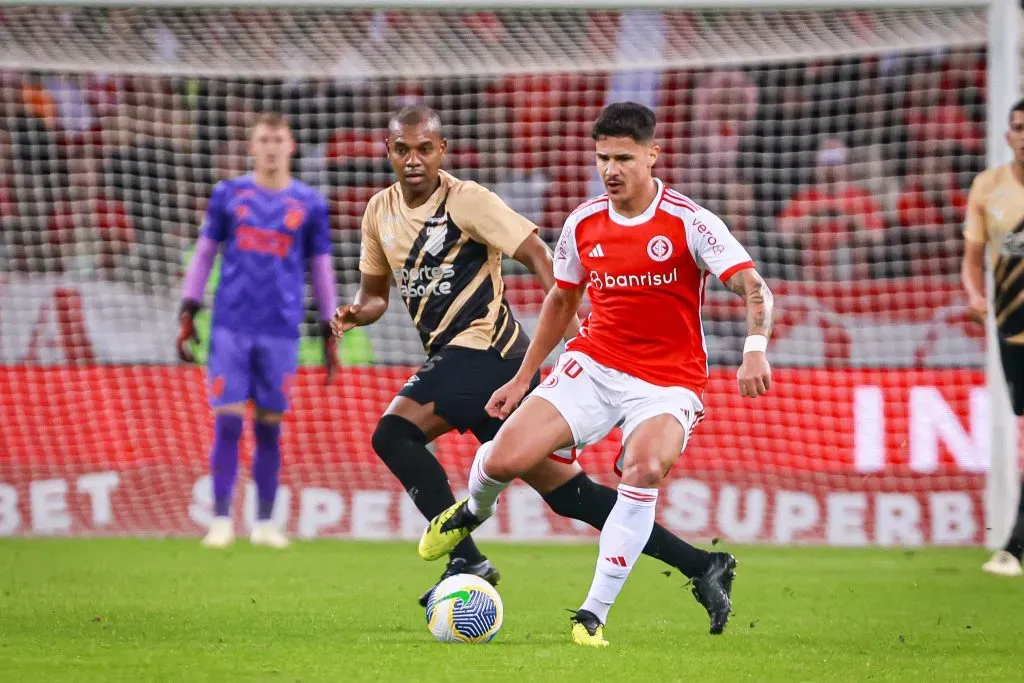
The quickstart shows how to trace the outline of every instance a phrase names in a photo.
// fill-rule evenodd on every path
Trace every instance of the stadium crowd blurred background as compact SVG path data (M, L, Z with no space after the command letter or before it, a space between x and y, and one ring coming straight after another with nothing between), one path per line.
M275 108L290 116L300 144L296 173L331 197L341 277L355 278L359 220L366 199L391 181L382 141L387 114L406 102L422 100L441 111L451 145L450 170L486 184L555 237L567 211L598 190L589 151L589 124L606 101L628 97L650 100L659 115L660 177L722 214L742 239L752 244L770 275L820 280L954 274L966 191L973 173L983 167L985 59L982 50L962 49L739 68L659 71L618 75L569 73L400 80L362 80L352 64L337 78L241 79L8 71L0 72L0 208L3 248L0 269L11 272L67 272L82 268L155 286L174 285L179 274L181 240L194 238L213 182L246 171L245 122L256 109ZM106 10L109 35L144 32L156 63L188 48L189 36L132 11ZM630 29L629 12L579 14L579 31L616 45ZM405 32L398 12L344 15L384 49ZM463 25L452 28L478 40L500 40L506 28L499 13L458 14ZM239 26L207 25L209 35L265 23L267 11L222 14ZM38 16L6 12L0 18L8 32L19 33L18 21L38 23ZM60 21L97 21L95 11L70 11ZM663 21L686 21L686 14L662 14Z

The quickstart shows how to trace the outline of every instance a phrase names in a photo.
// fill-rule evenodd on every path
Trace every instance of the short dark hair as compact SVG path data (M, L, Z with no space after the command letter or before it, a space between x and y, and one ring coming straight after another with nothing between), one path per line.
M621 102L611 104L604 108L594 124L592 131L592 138L596 140L602 137L628 137L639 143L647 143L653 140L656 126L656 115L650 108L635 102Z
M1024 112L1024 98L1017 100L1011 109L1009 113L1009 118L1012 123L1013 115L1016 112Z
M405 106L393 115L389 122L389 129L396 125L400 126L425 124L427 128L435 130L439 135L441 132L441 121L440 117L435 110L423 104L414 104Z

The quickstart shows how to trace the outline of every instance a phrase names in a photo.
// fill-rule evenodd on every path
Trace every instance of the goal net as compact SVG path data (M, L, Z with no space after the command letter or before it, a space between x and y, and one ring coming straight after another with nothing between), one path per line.
M739 398L734 379L745 335L741 301L715 283L703 307L712 378L705 399L708 415L664 487L659 520L686 537L746 542L907 545L979 543L984 535L983 495L989 438L983 328L970 320L957 278L966 188L985 163L986 13L968 5L906 10L514 10L468 11L43 7L0 9L0 441L0 534L198 534L212 517L207 457L212 431L202 368L178 364L173 351L181 280L214 182L246 171L245 127L257 110L274 109L288 115L299 142L295 175L322 190L330 201L340 298L349 301L357 288L360 215L370 195L392 182L382 143L388 114L407 102L426 102L440 112L450 144L449 171L489 186L554 241L568 212L601 189L594 172L589 127L604 104L628 99L648 104L659 114L659 177L721 215L751 252L776 293L778 318L770 353L776 376L770 396L754 401ZM284 436L283 485L275 517L297 536L417 537L424 522L369 445L376 419L425 355L395 295L383 320L346 337L341 376L325 387L312 303ZM485 536L519 539L584 538L589 530L549 513L533 491L515 486ZM532 330L543 294L532 276L508 263L509 298L519 318ZM435 449L457 488L463 488L476 445L468 435L440 438ZM610 483L620 437L614 433L581 459L590 475ZM255 507L246 475L252 441L245 435L235 515L250 521Z

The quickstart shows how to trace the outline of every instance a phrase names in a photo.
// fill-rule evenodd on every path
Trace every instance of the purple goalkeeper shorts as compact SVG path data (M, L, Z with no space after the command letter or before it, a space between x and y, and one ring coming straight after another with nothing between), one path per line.
M258 408L273 412L283 412L287 409L289 384L297 368L299 340L235 332L224 328L212 327L207 369L207 381L211 408L252 400Z

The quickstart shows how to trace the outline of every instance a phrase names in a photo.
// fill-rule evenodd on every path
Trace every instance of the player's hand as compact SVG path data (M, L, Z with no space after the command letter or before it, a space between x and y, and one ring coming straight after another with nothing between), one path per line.
M358 314L362 311L362 305L358 304L347 305L339 306L336 311L330 322L330 328L334 335L339 338L343 337L344 333L358 326L359 326Z
M529 390L531 380L515 377L493 393L486 405L485 410L491 416L503 420L507 418L517 407Z
M179 317L179 331L176 340L176 345L179 358L186 363L195 363L195 357L190 347L191 343L199 343L200 339L195 326L194 317L201 307L199 303L191 300L182 301Z
M988 312L988 302L986 297L981 295L971 295L969 298L969 306L971 310L972 317L977 321L981 323L985 322Z
M324 365L326 372L326 384L330 384L337 368L339 364L337 339L333 336L331 323L323 320L320 324L320 333L323 341Z
M760 351L751 351L744 354L742 363L737 374L740 395L744 397L756 398L768 392L771 384L771 369L765 353Z

